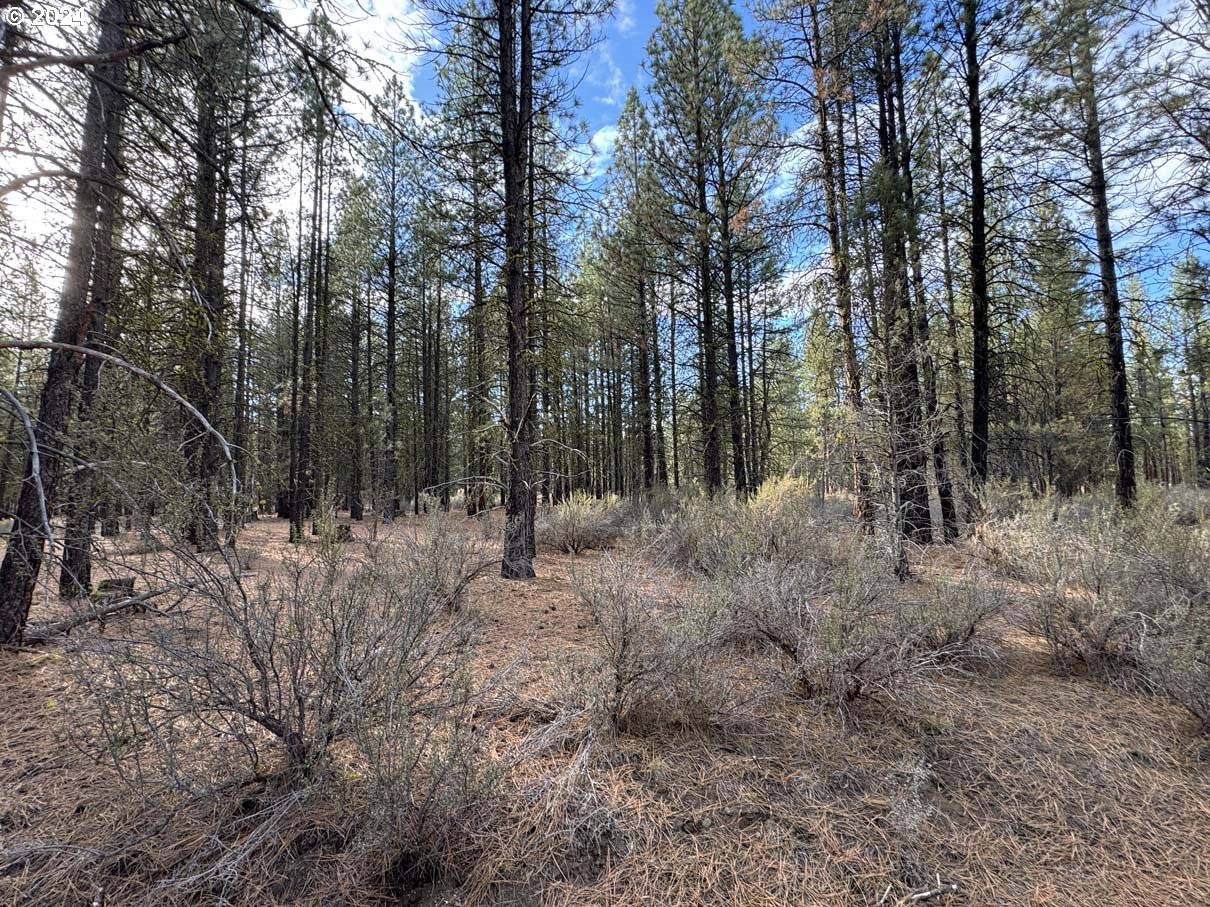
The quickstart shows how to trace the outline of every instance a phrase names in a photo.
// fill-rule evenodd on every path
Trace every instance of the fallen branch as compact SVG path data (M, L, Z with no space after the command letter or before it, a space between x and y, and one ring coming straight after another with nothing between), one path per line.
M139 608L152 599L165 594L166 590L155 590L98 604L88 610L57 622L47 624L31 625L27 627L24 636L24 642L30 644L39 644L57 636L66 634L78 627L94 621L102 621L115 614Z
M931 899L958 892L959 888L958 883L948 883L944 885L940 884L935 888L933 888L910 895L909 901L913 903L922 903Z

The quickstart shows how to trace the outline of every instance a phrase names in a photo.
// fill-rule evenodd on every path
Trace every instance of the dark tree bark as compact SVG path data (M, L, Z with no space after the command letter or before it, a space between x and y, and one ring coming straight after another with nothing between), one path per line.
M640 272L637 288L637 343L634 355L637 368L634 377L636 396L635 417L638 424L641 449L643 484L644 490L650 490L655 482L655 440L653 435L649 326L646 286L647 282L646 274Z
M525 281L526 229L526 137L532 114L532 0L521 0L519 24L515 0L496 0L499 42L498 84L501 115L501 143L504 191L505 288L507 311L507 397L508 469L505 536L501 575L508 580L534 577L532 544L535 509L532 464L533 418L528 357L529 345L529 317ZM519 74L517 56L518 31L520 40Z
M1116 472L1116 499L1121 506L1130 508L1136 496L1135 458L1124 346L1122 316L1116 269L1116 259L1110 222L1107 181L1103 158L1099 102L1091 51L1086 38L1080 42L1078 81L1086 119L1084 141L1088 168L1101 283L1111 388L1111 411Z
M736 315L734 267L731 226L732 213L729 198L730 187L725 172L726 151L722 146L721 130L717 149L720 204L720 239L722 287L724 306L725 329L727 333L727 399L731 446L733 477L737 498L744 499L748 492L748 477L744 446L737 339L738 327Z
M829 119L829 101L831 93L827 78L827 69L822 52L822 36L816 4L809 7L812 33L813 58L811 62L815 80L817 125L820 147L821 179L824 189L825 211L837 306L842 338L846 397L859 421L864 404L853 315L853 293L848 251L841 223L841 205L843 201L838 185L843 176L843 162L838 169L834 161ZM872 527L873 515L868 468L860 440L854 444L854 478L857 514L866 528ZM838 151L843 155L843 123L838 125ZM837 104L838 119L842 114L843 107Z
M54 505L63 471L61 452L72 406L74 386L84 360L81 354L56 349L50 353L46 380L41 391L35 437L39 448L41 496L33 475L33 456L27 457L23 483L5 556L0 566L0 645L20 645L41 566L45 539L41 508ZM93 304L89 288L98 223L100 194L104 181L105 139L121 106L119 97L124 89L126 68L125 59L99 64L92 70L83 126L78 178L76 184L65 279L52 341L83 346L93 325ZM118 55L125 45L129 11L128 0L106 0L100 12L97 54L103 57Z
M196 366L188 379L191 402L208 421L215 422L220 396L225 312L224 265L227 227L224 164L226 157L225 131L214 78L207 60L202 62L195 94L198 111L197 117L194 242L191 278L199 309L196 313L189 356ZM213 485L221 459L214 438L208 433L199 434L189 422L184 447L194 492L199 496L187 531L190 542L200 548L214 548L218 542L218 527Z
M698 221L697 228L697 267L699 318L699 347L701 360L702 388L701 412L703 439L703 467L707 493L712 496L722 488L721 433L718 417L717 333L714 322L713 271L709 225L710 218L704 128L699 110L694 139L695 159L695 186Z
M382 510L384 522L391 523L399 512L398 481L398 463L399 411L397 379L397 303L398 235L398 190L399 176L396 158L392 153L390 164L390 176L389 197L391 209L388 213L387 261L386 290L387 297L386 324L385 376L388 417L383 482L385 486L385 499Z
M660 344L659 321L659 298L654 281L650 319L650 332L652 352L652 373L654 402L656 481L660 486L666 487L669 481L664 424L664 394Z
M357 521L364 520L364 504L362 498L362 490L364 483L364 429L361 407L361 304L355 292L350 305L350 391L351 465L348 495L350 518ZM369 303L369 294L367 286L367 308Z
M485 254L483 246L482 201L479 181L475 178L472 185L472 286L473 296L469 315L471 322L471 362L472 382L470 392L468 444L468 459L474 478L467 495L468 515L474 515L487 509L487 482L490 465L487 435L489 424L488 395L490 390L486 349L487 305L483 271Z
M989 425L990 419L989 301L987 271L986 191L983 167L981 78L978 37L978 0L963 0L963 42L965 54L965 82L969 132L971 184L970 215L970 270L973 344L972 369L972 411L970 463L970 475L977 484L988 478Z
M896 126L896 96L893 83L890 25L884 25L878 42L875 76L879 107L878 118L881 164L889 178L889 184L883 188L882 209L883 218L882 245L884 316L892 464L896 493L897 517L905 537L917 543L930 543L932 534L925 446L921 423L922 413L916 345L917 341L908 276L905 197L902 185Z
M120 236L122 162L121 158L122 124L126 102L125 95L114 98L119 107L108 120L100 192L100 203L90 290L93 321L89 336L89 346L95 347L110 331L107 322L118 291L121 273ZM86 467L76 474L74 499L68 503L63 553L59 583L60 596L67 597L86 596L91 586L91 542L98 503L98 492L93 471ZM84 426L91 420L93 407L100 385L102 360L91 356L84 364L80 399L77 410L77 423Z
M907 128L899 28L892 29L892 65L899 134L900 163L915 302L915 337L922 383L924 415L927 430L931 438L931 451L942 521L943 538L947 542L955 542L958 536L957 513L949 474L944 433L938 405L936 371L930 345L931 326L924 284L918 213L913 183L910 134Z
M947 190L945 178L945 164L939 127L936 131L936 160L939 221L946 306L946 333L950 349L948 360L954 397L954 415L956 428L959 465L964 474L969 474L968 443L965 409L963 399L963 371L961 363L961 352L958 339L956 302L949 236L949 224L947 210Z
M240 148L239 202L241 211L240 220L240 263L237 320L236 370L233 437L236 475L241 493L247 498L248 490L248 363L249 351L248 312L250 272L248 223L249 215L248 197L249 177L248 144L249 132L245 124ZM249 122L252 112L250 83L251 41L243 54L243 77L245 81L241 118L244 124ZM253 498L240 508L240 520L256 513L254 488Z

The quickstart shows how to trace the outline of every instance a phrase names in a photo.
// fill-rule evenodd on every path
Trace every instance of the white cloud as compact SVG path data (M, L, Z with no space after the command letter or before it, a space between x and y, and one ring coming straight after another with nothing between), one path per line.
M616 26L619 33L623 35L630 35L638 25L634 16L635 9L633 0L619 0L615 6L616 20Z
M596 130L585 145L580 146L577 151L577 155L583 163L585 175L589 181L595 182L603 176L612 160L613 150L616 143L618 131L615 125L608 125Z
M624 101L627 85L624 75L614 59L607 43L603 43L588 70L586 74L586 81L597 88L604 89L602 93L594 95L594 100L603 105L620 108Z

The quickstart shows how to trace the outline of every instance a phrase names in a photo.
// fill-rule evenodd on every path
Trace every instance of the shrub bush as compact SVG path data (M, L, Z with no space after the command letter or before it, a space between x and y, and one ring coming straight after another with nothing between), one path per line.
M1203 599L1178 605L1163 614L1148 631L1141 634L1138 649L1139 661L1155 688L1186 709L1196 718L1203 733L1210 733L1210 616L1209 603Z
M729 675L715 662L726 638L727 619L705 596L673 597L660 592L662 580L649 565L634 556L619 559L607 554L593 569L576 576L576 590L592 614L596 631L594 656L579 681L595 714L612 729L625 729L643 721L699 726L717 718L726 708L730 691Z
M707 498L700 496L688 498L668 519L656 547L671 561L709 575L721 575L738 570L752 560L771 559L784 562L811 561L837 562L845 558L844 549L856 536L858 529L839 502L822 499L799 479L785 479L766 483L752 500L740 503L729 497Z
M1079 666L1100 677L1161 692L1188 708L1206 728L1210 707L1210 644L1206 613L1210 600L1210 531L1202 521L1204 495L1185 489L1169 490L1146 488L1130 512L1117 511L1108 499L1090 498L1067 501L1048 499L1026 507L1019 516L986 526L984 534L1001 557L1001 569L1036 586L1026 616L1026 627L1046 640L1057 663L1065 667Z
M426 583L431 594L450 611L459 610L465 592L470 583L498 563L498 554L493 544L473 525L469 525L461 514L440 509L435 500L430 499L421 521L413 534L403 538L403 550L396 553L400 566Z
M192 590L183 607L146 622L137 637L81 636L77 678L96 706L79 728L77 740L113 766L138 795L169 812L224 792L239 791L240 810L214 809L216 825L199 838L196 853L160 882L149 903L187 891L210 898L215 888L255 880L258 874L283 871L281 842L288 826L307 828L312 810L346 813L345 846L357 841L417 853L440 837L485 777L475 740L469 732L476 695L468 680L470 623L449 611L448 591L383 544L358 557L351 554L335 568L296 560L254 590L219 582Z
M538 521L537 534L539 544L568 554L579 554L590 548L603 548L615 541L622 531L623 523L623 508L619 500L614 496L598 499L582 492L576 492L570 498L545 510Z
M636 561L618 559L607 554L595 568L575 577L577 593L592 615L597 632L598 688L590 694L599 712L614 729L619 728L634 709L653 706L653 700L666 696L668 679L676 672L678 658L662 611L668 603L658 599L652 590L649 574Z
M796 693L845 712L858 701L875 698L899 699L914 684L959 665L975 651L979 625L991 609L991 600L969 594L954 596L948 589L920 602L908 599L904 587L897 583L885 554L871 546L858 546L849 561L801 561L789 564L756 559L741 570L713 580L715 598L731 608L731 638L738 643L769 652L775 677ZM948 606L956 598L968 607L951 613Z
M1081 666L1102 677L1119 680L1147 680L1140 673L1139 646L1149 627L1163 626L1174 612L1205 595L1210 585L1210 547L1204 527L1185 525L1184 508L1172 504L1165 494L1148 489L1130 512L1117 511L1109 501L1093 498L1074 501L1042 500L1012 519L987 527L983 532L1000 556L999 567L1014 577L1036 585L1026 616L1026 627L1046 640L1057 663L1066 667Z
M969 570L955 581L940 581L930 586L922 597L905 600L901 606L905 613L905 625L911 628L913 645L921 651L934 653L938 659L966 667L985 667L994 665L1000 657L999 645L987 628L988 619L1001 611L1007 592L988 576Z

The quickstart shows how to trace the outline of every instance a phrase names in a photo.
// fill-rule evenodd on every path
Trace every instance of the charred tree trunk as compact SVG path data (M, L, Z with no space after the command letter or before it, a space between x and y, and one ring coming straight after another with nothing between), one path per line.
M922 416L914 318L908 276L905 196L903 189L895 121L896 100L892 73L890 27L885 25L878 44L875 77L879 102L878 119L881 162L888 181L882 192L883 235L882 242L884 315L892 471L895 488L894 503L898 511L896 517L904 537L918 543L930 543L932 533L925 447L921 422Z
M99 211L91 284L92 327L89 333L89 346L94 347L107 335L107 321L119 287L121 270L120 245L121 196L119 191L122 178L121 144L125 97L121 96L114 100L121 106L107 122ZM98 490L92 468L86 468L77 473L74 498L68 505L59 587L60 596L67 597L87 595L91 585L91 542L96 516ZM93 408L100 385L102 360L89 357L84 364L80 399L77 411L77 424L84 426L91 421Z
M899 28L892 29L892 70L897 113L896 122L899 132L900 163L915 302L915 338L922 382L924 414L926 429L930 437L932 460L942 520L943 537L946 542L956 541L958 536L957 513L949 474L943 427L938 406L936 373L930 343L931 326L924 284L919 223L912 175L911 138L907 126Z
M221 172L227 152L216 84L208 60L202 62L196 94L198 112L197 121L194 244L192 283L199 309L195 313L191 355L197 369L190 377L192 403L204 417L213 423L218 411L221 380L225 307L224 264L227 225L225 183ZM189 541L201 550L216 547L218 543L217 503L213 487L219 464L219 452L213 437L189 422L186 426L184 446L196 501L193 516L187 529Z
M348 497L350 518L357 521L364 520L364 505L362 497L362 490L364 483L364 461L365 443L361 407L361 306L355 292L351 301L350 322L350 410L352 458ZM367 288L367 307L370 300Z
M1121 506L1130 508L1136 496L1135 459L1123 335L1123 324L1116 269L1116 260L1110 221L1107 182L1103 159L1099 103L1091 52L1086 35L1080 45L1078 79L1086 118L1084 142L1089 170L1091 195L1102 293L1110 375L1111 411L1116 472L1116 499Z

